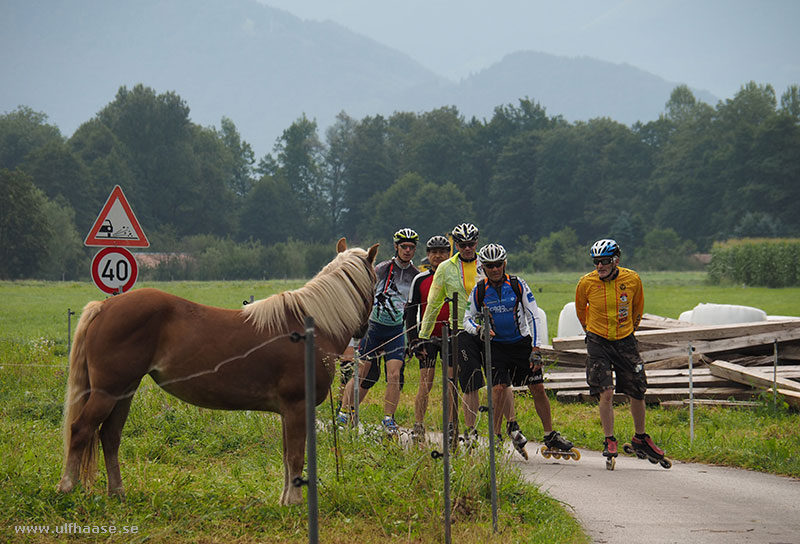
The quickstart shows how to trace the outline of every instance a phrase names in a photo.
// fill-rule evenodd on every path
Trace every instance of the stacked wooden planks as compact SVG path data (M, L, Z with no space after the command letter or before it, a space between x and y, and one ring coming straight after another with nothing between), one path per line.
M684 400L690 397L690 384L694 399L731 400L751 399L775 386L786 401L800 408L800 320L791 319L729 325L699 326L657 316L646 315L636 336L648 378L648 389L645 400L649 403ZM545 374L545 388L556 392L557 399L567 402L584 401L591 399L583 370L586 357L584 336L554 338L551 346L543 346L542 350L545 360L551 364ZM690 352L692 361L691 384L689 366ZM614 395L621 400L625 397Z

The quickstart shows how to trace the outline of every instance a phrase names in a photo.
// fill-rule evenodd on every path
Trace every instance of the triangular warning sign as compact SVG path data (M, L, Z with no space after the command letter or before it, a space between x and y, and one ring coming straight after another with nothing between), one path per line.
M112 246L149 247L149 242L122 191L121 187L117 185L113 189L84 242L85 246Z

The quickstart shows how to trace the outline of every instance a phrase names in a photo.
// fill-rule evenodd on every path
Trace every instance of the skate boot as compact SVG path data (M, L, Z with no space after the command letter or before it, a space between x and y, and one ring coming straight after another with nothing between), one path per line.
M477 448L479 444L477 430L472 427L468 427L465 431L463 435L462 440L465 446L469 449Z
M555 430L544 436L543 441L545 445L541 450L542 456L546 458L552 457L556 459L560 458L578 460L580 459L580 453L573 447L573 443L562 436Z
M635 455L641 459L647 459L654 464L660 464L663 468L668 469L672 467L672 461L664 456L664 451L657 446L648 434L644 433L642 434L635 434L631 440L630 444L624 444L623 449L626 454Z
M607 470L614 470L615 466L616 458L618 455L618 441L613 435L605 438L604 443L604 447L602 455L606 458L606 466Z
M392 415L385 415L382 421L382 424L388 438L394 440L398 439L399 433L399 429Z
M526 460L529 458L524 446L527 444L527 438L522 434L516 421L509 421L507 424L507 433L511 439L512 444L517 452Z
M345 428L349 425L352 420L353 410L346 410L340 409L336 417L336 421L337 425L341 428Z
M412 432L412 436L414 443L420 444L425 442L426 432L423 423L415 423Z

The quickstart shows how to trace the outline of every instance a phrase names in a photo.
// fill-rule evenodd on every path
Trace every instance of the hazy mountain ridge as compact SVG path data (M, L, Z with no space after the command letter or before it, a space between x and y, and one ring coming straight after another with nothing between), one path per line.
M551 115L563 115L568 121L606 116L627 124L657 118L675 85L632 66L615 64L583 57L574 59L533 52L515 52L489 68L457 83L432 73L410 57L331 22L304 21L288 13L250 0L175 0L166 3L142 0L134 4L89 0L77 4L64 0L42 4L13 0L0 6L0 44L5 52L0 59L0 68L6 76L0 92L0 111L9 111L22 104L44 112L68 135L113 99L119 86L143 83L159 92L174 91L188 103L194 123L218 126L222 115L231 118L259 156L270 151L279 134L304 113L318 121L321 131L343 110L355 118L398 111L424 111L454 104L465 117L490 117L494 108L526 96L541 103ZM714 103L714 97L707 93L695 93L700 99Z

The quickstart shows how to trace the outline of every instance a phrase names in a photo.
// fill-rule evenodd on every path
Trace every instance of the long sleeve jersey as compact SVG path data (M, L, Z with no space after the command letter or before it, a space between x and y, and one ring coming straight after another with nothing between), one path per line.
M576 288L575 305L577 316L584 329L612 341L624 338L633 333L641 321L644 305L643 287L639 275L630 269L618 267L619 274L612 280L601 280L596 270L581 277Z
M403 269L393 257L376 265L375 270L377 279L373 304L373 310L370 316L369 320L388 326L398 325L403 323L404 312L412 280L420 272L411 262Z
M410 290L409 300L406 306L405 313L405 326L407 333L407 338L411 341L417 339L419 335L418 326L421 316L423 316L427 305L427 298L434 275L434 271L430 269L419 274L413 279ZM446 305L442 305L432 332L434 336L440 337L443 323L448 321L449 317L449 307Z
M454 256L439 265L434 275L428 295L427 303L420 328L419 337L423 339L430 338L440 310L444 304L445 298L452 298L453 294L458 293L459 303L457 322L462 324L468 294L472 291L477 280L483 278L483 270L479 259L467 262L461 260L457 252ZM450 303L449 315L453 316L452 303Z
M509 276L506 275L499 291L485 280L485 292L483 303L489 310L492 323L492 330L496 333L491 341L503 343L514 343L527 336L532 337L532 346L538 346L537 334L538 328L542 326L538 313L538 307L532 292L526 282L522 278L517 278L521 288L521 296L519 300L511 285ZM477 285L471 293L463 322L464 330L474 335L478 334L478 328L481 324L482 308L478 308Z

